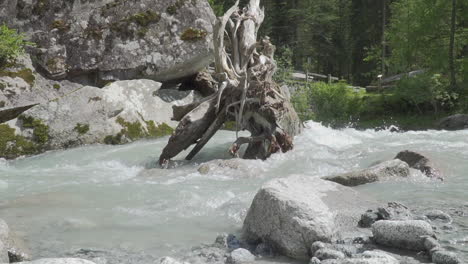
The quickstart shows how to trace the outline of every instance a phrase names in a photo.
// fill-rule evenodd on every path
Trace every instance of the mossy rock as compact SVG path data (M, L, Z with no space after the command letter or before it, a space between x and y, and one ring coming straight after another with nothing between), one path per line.
M21 78L31 86L33 86L35 81L35 77L33 74L32 70L28 68L25 68L15 72L13 71L1 71L0 69L0 77Z
M207 36L207 32L205 30L201 29L194 28L190 27L183 32L181 36L181 39L185 41L197 41L202 40Z
M148 138L154 139L173 134L172 133L174 129L165 123L156 126L155 122L151 120L149 121L145 121L146 125L146 129L144 129L142 125L139 121L131 122L126 121L122 117L118 117L115 121L123 127L121 131L116 135L109 135L105 137L104 142L105 144L116 145L124 143L123 141L124 137L133 141L139 139Z
M146 27L150 24L159 22L161 18L160 14L152 11L151 10L147 10L147 11L141 13L137 13L130 16L126 19L127 21L136 23L137 24L142 27Z
M22 121L22 124L23 128L28 128L33 129L33 131L34 141L38 143L39 145L43 145L47 143L49 139L49 126L45 125L42 120L38 119L34 119L33 117L22 115L21 115L17 118Z
M53 88L57 90L60 90L61 86L58 84L53 84Z
M83 135L87 133L90 129L89 124L85 124L77 123L74 129L74 131L78 132L79 135Z
M70 30L70 25L63 20L54 20L51 26L52 28L57 29L61 32L65 32Z
M39 152L39 146L33 142L19 135L15 135L15 129L10 127L6 124L0 124L0 156L7 159L11 159L19 157L19 156L35 154Z

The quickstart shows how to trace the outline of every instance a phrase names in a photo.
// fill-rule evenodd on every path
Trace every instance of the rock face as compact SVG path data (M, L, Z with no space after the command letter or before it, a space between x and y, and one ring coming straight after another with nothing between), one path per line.
M373 238L376 243L381 245L394 247L403 249L416 250L425 250L426 248L424 244L426 236L434 236L433 230L430 224L424 221L418 220L395 221L389 220L381 220L373 224L372 227Z
M365 169L353 172L332 176L328 176L323 178L323 179L331 181L347 186L356 186L368 183L379 181L384 179L388 179L402 177L408 177L410 174L410 172L408 164L398 159L393 159L395 160L386 161L372 167Z
M452 130L457 130L468 129L468 115L464 114L457 114L444 118L438 122L438 127L439 129Z
M255 256L246 249L240 248L231 252L227 262L229 264L245 264L252 263L254 260L255 262Z
M43 258L45 259L40 259L28 262L18 262L18 264L94 264L96 263L87 260L75 258Z
M357 231L356 228L359 217L355 212L366 206L373 203L353 190L335 183L305 176L295 175L287 178L277 179L265 184L256 195L245 219L243 228L244 236L249 242L263 242L269 244L279 253L296 259L307 259L309 255L309 246L316 241L330 242L336 239L345 237Z
M419 153L408 150L404 150L406 151L399 152L395 158L401 160L405 162L412 168L419 170L425 174L429 177L434 178L438 178L442 179L443 177L439 170L435 168L435 167L432 162L426 157Z
M8 89L4 89L0 94L6 95L6 107L15 107L35 102L39 103L15 118L4 124L0 124L0 157L9 158L15 158L22 155L36 154L49 149L58 149L93 143L117 144L130 142L142 138L154 138L171 134L177 123L171 120L172 114L172 106L191 103L199 98L198 94L193 91L160 90L161 84L155 81L147 80L118 81L101 88L90 86L84 86L66 81L57 82L47 80L34 72L30 72L31 76L13 77L0 77L0 83L6 83ZM34 78L34 82L26 83L23 78L30 79ZM26 86L16 86L14 82L22 83ZM32 63L25 58L26 63Z
M21 0L0 2L0 23L5 23L26 33L30 40L36 43L37 47L31 48L30 53L37 56L37 62L50 78L59 79L86 76L86 81L101 83L111 80L140 79L145 78L160 81L166 81L193 75L209 64L212 59L212 27L215 17L211 8L206 0L177 0L163 1L141 0L134 1L116 0L101 1Z

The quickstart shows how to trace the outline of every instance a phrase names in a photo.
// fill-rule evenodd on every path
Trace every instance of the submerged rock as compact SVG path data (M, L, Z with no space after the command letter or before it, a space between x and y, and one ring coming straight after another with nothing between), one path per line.
M443 177L439 170L434 166L433 162L426 157L419 153L408 150L403 151L399 152L395 158L403 161L407 163L410 167L418 170L422 172L427 176L433 178L437 178L442 179Z
M1 16L0 21L25 33L31 41L36 43L37 47L31 49L31 53L36 55L36 61L49 77L57 79L70 78L84 78L89 81L102 81L136 79L146 78L161 81L166 81L193 75L210 63L212 59L212 25L216 19L207 0L189 1L164 1L138 0L130 2L121 0L103 1L78 1L32 0L19 3L15 1L7 1L6 16Z
M426 248L424 244L425 240L424 237L429 236L435 236L431 225L425 221L417 220L396 221L388 220L382 220L377 222L372 225L373 240L378 244L381 245L410 250L425 250Z
M446 223L451 223L452 221L452 217L448 214L440 210L432 210L424 213L425 216L430 220L440 220Z
M457 114L441 119L438 123L438 125L437 125L439 129L452 130L457 130L468 129L468 115L464 114Z
M379 164L366 169L361 170L333 176L328 176L321 179L332 181L346 186L356 186L368 183L379 181L384 179L388 179L402 177L408 177L410 173L408 164L402 161L396 159L394 160L386 161Z
M250 242L260 241L272 245L280 254L299 259L309 259L309 246L316 241L330 242L334 240L357 232L357 223L360 217L356 212L373 203L353 190L335 183L301 175L296 175L285 178L270 181L261 188L256 195L245 219L243 228L244 236Z
M255 262L255 256L246 249L242 248L240 248L231 252L230 256L228 258L227 263L230 264L245 264L252 263L254 260Z
M432 253L432 262L434 262L436 264L460 264L462 263L455 253L443 250L439 250Z

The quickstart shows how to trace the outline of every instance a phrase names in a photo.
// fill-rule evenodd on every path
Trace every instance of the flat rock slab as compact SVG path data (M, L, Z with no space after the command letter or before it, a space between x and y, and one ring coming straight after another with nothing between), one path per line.
M360 216L359 212L375 204L375 203L350 188L331 182L308 176L300 175L295 175L286 178L276 179L265 184L256 195L249 210L243 226L244 237L250 242L264 242L271 245L281 254L298 259L308 259L310 245L316 241L330 242L339 239L352 237L358 233L362 234L366 230L356 228Z
M372 230L374 242L380 245L393 247L403 249L421 251L426 249L424 243L426 236L435 236L431 225L425 221L419 220L394 221L390 220L382 220L375 222L372 226Z
M356 186L360 185L374 182L386 179L405 177L409 177L410 173L408 164L398 159L393 159L395 160L386 161L379 164L366 169L361 170L337 175L324 177L323 179L331 181L347 186Z

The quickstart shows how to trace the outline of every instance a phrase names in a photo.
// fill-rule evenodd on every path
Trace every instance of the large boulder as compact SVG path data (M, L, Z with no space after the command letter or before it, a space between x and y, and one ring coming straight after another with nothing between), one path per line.
M371 205L375 205L372 201L362 196L352 189L335 183L304 175L295 175L286 178L276 179L265 184L256 195L245 219L243 227L244 238L251 242L258 243L263 242L273 246L280 254L299 259L307 259L309 255L309 246L316 241L330 242L355 236L357 232L365 234L366 230L358 230L357 226L359 218L358 212Z
M18 262L18 264L94 264L96 263L87 260L76 258L43 258L45 259L40 259L32 261L26 262Z
M457 114L441 119L438 123L438 125L437 125L439 129L452 130L459 130L468 129L468 115L466 114Z
M5 124L0 124L0 133L5 136L0 141L0 157L13 158L21 155L36 154L45 150L66 148L86 144L98 143L115 144L127 143L142 138L155 138L171 134L177 123L171 120L172 114L172 106L190 103L197 99L198 95L192 91L160 90L161 84L151 80L132 80L130 81L117 81L101 89L93 86L83 86L63 96L35 106L21 114L18 118L9 121Z
M395 158L396 159L406 162L410 167L418 170L422 172L427 176L432 178L436 178L443 179L443 177L440 171L436 168L431 160L423 155L414 151L406 150L398 153Z
M386 161L379 164L366 169L361 170L337 175L324 177L323 179L331 181L347 186L356 186L368 183L379 181L386 179L399 178L408 177L410 174L410 172L408 164L398 159L393 159L395 160Z
M122 0L90 1L34 0L0 1L0 24L5 23L25 33L37 45L28 50L37 57L37 63L50 78L58 79L84 77L88 81L103 83L109 80L138 79L145 78L161 81L166 81L193 75L209 64L212 59L212 24L215 19L213 12L206 0L198 0L194 1L180 0L161 1L145 0L126 1Z
M404 249L420 251L425 250L425 238L434 236L434 232L431 225L425 221L419 220L394 221L392 220L382 220L375 222L372 226L373 240L380 245Z

